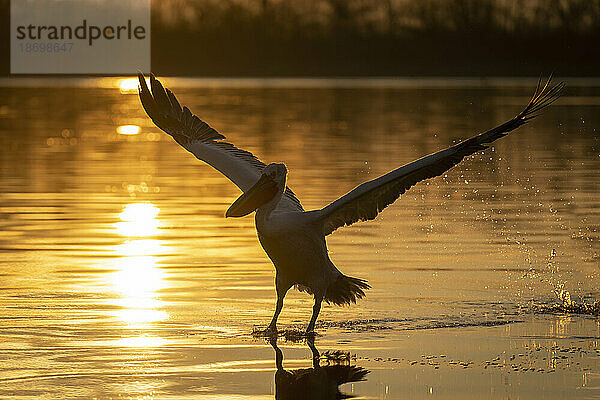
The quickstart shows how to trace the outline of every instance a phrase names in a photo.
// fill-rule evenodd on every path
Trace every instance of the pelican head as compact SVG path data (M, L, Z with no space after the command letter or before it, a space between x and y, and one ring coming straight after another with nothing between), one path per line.
M281 163L271 163L264 168L258 181L235 201L226 212L226 217L242 217L247 215L265 205L271 205L275 207L281 198L285 189L286 181L287 169L285 165Z

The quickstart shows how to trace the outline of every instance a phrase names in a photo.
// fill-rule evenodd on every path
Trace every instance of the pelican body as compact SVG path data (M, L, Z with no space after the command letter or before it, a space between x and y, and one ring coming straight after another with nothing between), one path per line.
M140 87L139 94L144 109L153 122L199 159L208 163L238 186L244 192L227 210L226 217L243 217L255 211L255 224L260 243L275 267L275 284L277 300L274 316L264 333L277 333L276 324L287 292L293 286L314 296L313 312L306 331L312 333L323 301L337 305L350 304L365 296L365 290L371 288L365 280L348 276L339 271L328 257L326 237L338 228L360 221L372 220L386 207L417 182L440 175L460 162L464 157L485 149L487 145L536 117L538 112L559 98L563 83L551 87L549 78L544 86L539 82L529 103L517 116L498 126L455 145L402 166L384 175L360 185L322 209L305 211L294 193L286 186L287 168L281 163L264 164L252 154L224 141L225 137L190 112L187 107L182 107L171 91L164 88L154 75L150 76L150 91L142 74L138 74Z
M273 202L256 208L255 223L260 243L276 268L275 286L277 293L276 311L267 331L276 331L276 322L283 305L283 300L288 290L294 285L300 290L314 295L315 301L312 316L307 329L308 333L313 330L323 300L338 305L349 304L365 296L364 290L370 287L365 280L350 277L341 273L330 260L318 212L292 211L279 211L273 208L283 191L287 169L283 164L270 164L265 169L264 176L275 181L279 190ZM246 195L239 198L245 201ZM230 211L235 208L235 202Z

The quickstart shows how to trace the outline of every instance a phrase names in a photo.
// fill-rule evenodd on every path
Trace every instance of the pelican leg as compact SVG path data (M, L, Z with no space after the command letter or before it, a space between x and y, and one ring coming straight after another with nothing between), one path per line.
M268 327L267 326L267 331L272 332L277 332L276 323L279 315L283 307L283 297L278 297L275 312L273 317Z
M315 303L313 307L313 311L311 319L307 328L306 333L310 333L314 332L314 329L317 318L321 308L321 305L323 298L322 296L315 296Z
M269 333L273 333L277 332L276 323L279 315L283 307L284 298L287 292L291 286L287 285L280 284L280 282L276 280L277 301L274 315L269 325L265 331Z

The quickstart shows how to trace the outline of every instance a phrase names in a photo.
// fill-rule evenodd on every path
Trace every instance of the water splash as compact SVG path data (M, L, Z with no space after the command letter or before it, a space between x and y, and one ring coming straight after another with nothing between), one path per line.
M600 300L597 300L582 288L578 291L576 290L577 295L573 296L573 291L566 289L570 286L573 287L576 281L571 271L567 268L561 268L560 264L557 260L557 250L553 248L547 258L545 271L541 269L536 271L532 266L529 257L530 267L529 271L522 276L523 279L530 280L526 283L529 290L534 292L530 302L530 309L535 313L546 313L581 314L596 316L600 316ZM538 280L542 290L547 290L553 294L541 299L536 295L533 283L529 283L532 279ZM576 301L574 297L581 299Z
M560 303L541 307L540 312L561 313L584 314L600 317L600 300L597 300L592 303L580 302L576 302L572 300L569 291L565 290L565 285L561 284L558 288L553 291Z
M595 316L600 316L600 300L596 300L592 303L586 303L583 299L579 302L574 301L571 297L571 293L566 289L567 285L567 281L559 282L550 282L554 287L553 292L559 303L541 307L543 312L560 313L564 313L583 314ZM555 263L554 260L556 256L556 250L552 249L548 262L548 267L552 273L557 273L559 268Z

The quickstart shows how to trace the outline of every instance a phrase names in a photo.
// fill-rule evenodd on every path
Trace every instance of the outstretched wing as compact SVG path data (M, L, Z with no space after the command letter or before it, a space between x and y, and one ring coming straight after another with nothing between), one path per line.
M528 105L514 118L494 128L439 152L424 157L401 167L373 180L363 183L345 195L319 211L317 215L322 223L324 235L328 235L338 228L346 225L350 225L358 221L372 220L386 207L392 203L403 193L418 182L430 178L438 176L459 163L463 158L476 152L487 148L486 144L490 143L504 136L509 132L521 126L537 116L539 111L548 106L559 97L564 84L560 83L554 86L550 86L551 77L542 88L540 80Z
M157 126L170 135L182 146L201 160L209 164L228 178L244 192L254 185L259 179L262 170L266 165L250 152L240 149L229 143L222 141L225 137L190 112L186 106L182 107L169 89L165 89L159 81L151 73L150 80L151 91L150 91L142 74L138 74L140 88L139 95L144 109L148 115ZM278 206L278 209L294 211L303 211L301 204L292 191L287 186L285 192Z

